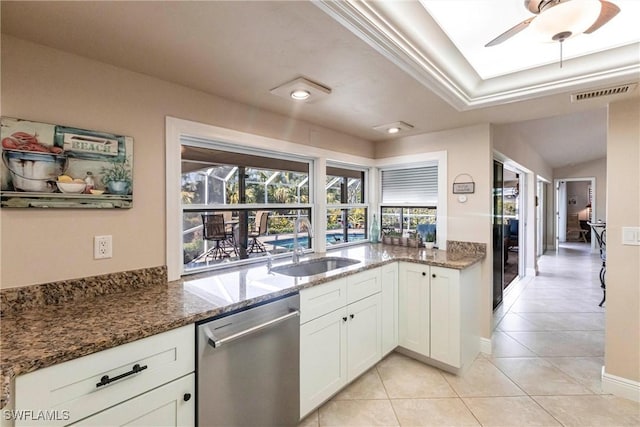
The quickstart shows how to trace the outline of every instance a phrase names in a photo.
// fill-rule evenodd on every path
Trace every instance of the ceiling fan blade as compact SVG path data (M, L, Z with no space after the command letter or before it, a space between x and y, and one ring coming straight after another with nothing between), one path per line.
M537 17L534 16L528 19L521 22L500 35L485 45L485 47L489 47L494 46L503 42L512 37L523 30L528 27L531 22Z
M589 34L595 31L608 22L620 12L620 8L616 5L608 1L600 0L601 4L601 12L598 18L594 24L583 33Z

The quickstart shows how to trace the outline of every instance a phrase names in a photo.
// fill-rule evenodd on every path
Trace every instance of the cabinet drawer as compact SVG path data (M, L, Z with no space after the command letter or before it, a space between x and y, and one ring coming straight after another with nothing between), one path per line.
M192 372L195 364L194 325L188 325L183 327L59 364L17 377L15 406L19 410L45 410L68 411L69 419L57 421L43 420L40 424L50 426L72 423ZM122 377L108 384L97 386L103 382L103 375L113 379L131 371L135 364L144 369L136 373ZM30 425L34 424L34 420L26 421ZM23 425L16 420L16 426Z
M319 317L337 309L345 306L347 302L347 284L346 279L340 279L324 284L305 289L300 292L300 322L302 324Z
M347 282L347 303L351 303L367 297L381 291L381 278L380 276L381 268L377 268L361 272L346 278Z
M99 413L74 424L74 426L160 426L195 426L195 375L191 374L187 376L155 389Z

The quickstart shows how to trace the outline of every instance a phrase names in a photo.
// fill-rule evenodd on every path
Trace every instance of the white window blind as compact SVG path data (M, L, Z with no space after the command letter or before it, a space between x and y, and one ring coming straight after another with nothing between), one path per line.
M401 169L381 170L381 204L405 204L437 206L438 198L438 165L425 166Z

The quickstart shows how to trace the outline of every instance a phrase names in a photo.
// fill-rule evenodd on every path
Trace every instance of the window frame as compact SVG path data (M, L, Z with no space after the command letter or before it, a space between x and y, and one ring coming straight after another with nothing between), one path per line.
M245 211L255 211L264 210L268 211L287 210L305 210L309 212L309 216L313 218L314 210L314 162L312 158L273 151L266 149L258 149L214 141L206 141L185 136L180 139L180 146L189 146L245 155L257 156L268 159L291 161L306 164L308 169L307 176L308 193L309 203L293 203L210 203L188 204L180 203L181 216L188 212ZM192 274L212 270L255 263L264 261L259 258L239 258L229 262L223 262L186 270L184 262L180 270L180 275ZM274 255L274 258L287 256L288 253ZM313 239L311 239L312 246L310 251L313 251ZM185 230L181 227L183 238ZM256 167L249 167L253 169L261 169Z
M334 203L330 204L326 202L327 189L326 184L324 188L325 198L325 205L324 214L327 215L329 210L334 209L344 210L361 208L365 209L364 240L350 241L334 244L333 243L332 248L337 248L361 244L367 242L369 238L368 230L371 223L370 214L371 216L370 193L369 178L371 168L360 165L349 164L333 161L327 161L325 169L332 167L351 170L363 173L362 180L362 184L364 188L362 195L363 202L359 203ZM327 234L329 230L325 222L324 230ZM326 177L336 175L330 175L326 173Z
M376 214L381 215L382 207L415 208L430 208L434 207L433 203L382 203L382 171L396 169L408 169L418 167L430 166L436 163L438 170L438 193L436 207L436 232L439 249L446 250L447 234L447 196L448 192L447 181L447 151L434 151L436 152L420 153L413 155L398 156L379 160L376 164L377 168L376 181ZM379 224L381 226L381 218L378 218Z
M187 137L194 140L213 141L227 145L243 152L247 150L267 150L277 153L297 155L314 160L314 170L310 177L316 183L326 182L326 161L335 161L372 168L377 163L374 159L327 149L314 145L303 144L222 127L204 123L166 116L165 121L165 221L166 225L165 234L165 261L167 268L167 280L172 281L181 279L183 263L182 212L180 208L181 170L181 139ZM320 253L326 252L326 204L324 186L313 185L309 195L312 207L312 224L314 233L313 250ZM310 131L310 140L329 146L335 142L332 133L311 127ZM368 194L364 197L375 195L371 191L375 186L370 178ZM260 208L267 207L261 203Z

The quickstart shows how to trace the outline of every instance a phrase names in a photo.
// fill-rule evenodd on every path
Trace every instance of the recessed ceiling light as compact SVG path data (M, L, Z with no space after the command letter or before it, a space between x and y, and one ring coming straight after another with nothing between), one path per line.
M399 121L391 123L374 127L375 130L389 134L397 134L403 131L407 131L413 129L413 125L407 123L402 121Z
M303 77L299 77L270 90L271 93L288 99L293 99L297 101L303 101L307 103L315 102L331 93L331 89L320 84L311 81Z
M310 97L311 93L309 91L302 89L298 89L291 92L290 97L295 100L305 100Z

